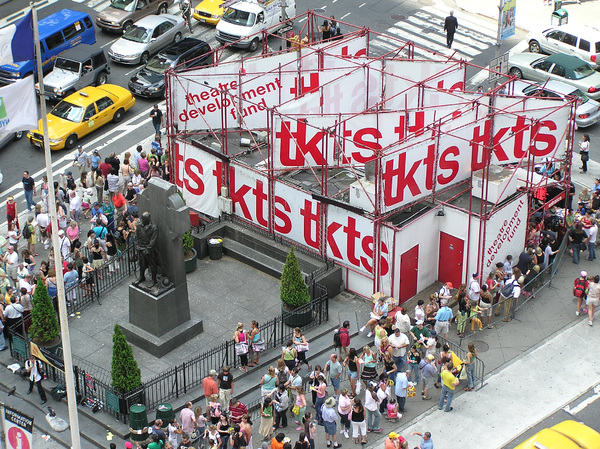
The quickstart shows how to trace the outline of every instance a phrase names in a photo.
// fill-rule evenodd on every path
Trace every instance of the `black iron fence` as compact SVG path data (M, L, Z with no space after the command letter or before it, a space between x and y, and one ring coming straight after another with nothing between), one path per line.
M125 394L116 391L111 385L110 372L75 355L72 357L74 368L75 384L78 395L78 403L89 406L94 412L101 410L126 423L128 422L128 411L131 404L142 403L150 410L155 409L159 404L186 394L200 385L211 369L228 365L234 369L241 362L235 352L235 344L233 340L229 340L161 373L153 378L146 381L136 390ZM309 286L311 297L310 303L292 312L285 312L260 326L261 335L265 343L265 350L281 348L293 335L293 315L306 312L310 315L310 322L302 327L304 331L320 325L329 320L329 306L327 289L322 285L314 283ZM23 323L19 322L10 328L12 357L23 362L29 353L31 340L24 330ZM44 370L48 378L57 383L65 385L64 368L62 364L62 353L60 349L54 354L44 353L47 357ZM129 264L128 255L121 255L122 270ZM81 286L75 286L77 295L82 293ZM254 414L260 404L251 404ZM99 282L99 289L106 284Z

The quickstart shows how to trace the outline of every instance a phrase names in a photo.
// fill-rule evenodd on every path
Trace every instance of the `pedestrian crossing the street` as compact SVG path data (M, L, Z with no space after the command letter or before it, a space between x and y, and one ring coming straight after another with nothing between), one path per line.
M409 16L404 20L399 21L379 35L372 35L370 42L371 54L377 56L397 49L398 40L414 42L417 47L414 52L415 58L433 59L432 51L445 56L455 55L453 57L471 61L479 54L496 43L497 25L494 21L483 17L458 14L459 27L454 37L454 42L451 49L446 48L446 36L443 28L445 18L449 12L447 8L432 6L422 8L414 14Z

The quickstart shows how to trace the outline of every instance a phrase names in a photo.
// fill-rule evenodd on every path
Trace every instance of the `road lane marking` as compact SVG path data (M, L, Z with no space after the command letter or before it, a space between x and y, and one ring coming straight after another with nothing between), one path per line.
M26 14L29 12L30 8L29 5L21 10L14 13L7 17L0 20L0 28L3 28L19 20ZM38 11L54 3L58 2L58 0L43 0L38 2L34 5Z
M111 3L111 0L105 1L100 0L99 2L94 5L93 9L97 12L101 12L105 9L109 7Z
M348 13L344 15L339 19L342 20L351 14L349 11Z

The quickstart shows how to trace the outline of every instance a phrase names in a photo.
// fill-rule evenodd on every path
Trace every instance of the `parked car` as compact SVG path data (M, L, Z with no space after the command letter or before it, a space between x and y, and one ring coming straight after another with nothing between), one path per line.
M558 81L549 81L543 85L537 84L532 84L521 81L515 81L513 86L512 91L526 96L550 98L565 101L574 98L580 99L575 114L575 119L576 125L580 128L588 127L594 124L600 120L600 103L591 99L578 89L568 84Z
M96 18L96 25L104 31L111 31L120 32L125 31L137 21L151 14L163 14L167 13L168 7L174 4L174 0L112 0L110 6L99 13Z
M3 148L11 142L20 140L25 133L22 131L18 131L20 132L9 133L0 138L0 149Z
M600 73L596 72L591 66L581 59L575 56L570 55L558 54L540 57L539 54L531 53L519 53L509 57L509 73L517 78L521 78L543 83L549 80L555 80L564 82L577 88L591 98L596 100L600 98Z
M168 14L164 14L159 16L149 16L142 19L137 22L126 31L109 49L109 56L111 60L126 64L146 64L151 56L170 44L181 40L185 27L185 22L183 18Z
M164 98L165 92L165 78L164 73L169 69L181 70L213 64L213 58L210 46L205 42L201 40L193 38L187 38L172 44L153 57L143 68L133 75L128 84L129 89L135 94L143 97L152 98Z
M529 47L529 52L539 53L541 52L551 54L559 53L570 54L577 56L586 61L596 69L599 69L600 57L600 31L596 29L580 25L568 24L566 25L551 27L541 31L530 33L528 37Z
M135 97L126 89L116 85L106 84L98 87L89 86L67 97L58 103L47 116L49 141L51 150L72 149L80 138L100 128L111 121L117 123L121 121L125 112L135 105ZM40 119L38 130L31 130L27 136L32 145L43 146L42 124Z
M102 85L107 82L110 71L110 66L104 51L100 46L92 46L83 44L67 51L58 57L55 61L55 66L52 72L44 77L44 94L47 99L55 100L63 98L85 87L93 84ZM39 94L39 83L35 85L37 93Z
M514 449L596 449L600 447L600 433L589 427L581 423L571 420L567 420L548 428L544 429L519 445Z
M203 0L195 8L193 13L193 17L197 20L202 23L207 23L212 25L216 25L220 20L223 15L224 11L223 6L226 0Z

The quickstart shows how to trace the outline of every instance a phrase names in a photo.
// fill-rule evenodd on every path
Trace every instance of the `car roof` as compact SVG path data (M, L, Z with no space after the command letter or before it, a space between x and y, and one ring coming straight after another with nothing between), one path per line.
M567 69L575 70L583 65L590 65L584 61L580 57L564 54L558 53L547 57L546 61L559 64Z
M555 29L573 34L579 37L590 38L588 39L596 41L600 40L600 30L589 26L576 24L565 24L554 27L548 29L550 30Z
M207 45L204 41L194 38L188 37L178 42L172 44L167 47L159 52L159 55L163 56L176 57L180 56L195 47L206 44Z
M95 55L104 51L99 45L89 45L83 43L79 45L62 53L59 57L80 61L83 61L92 57Z
M108 95L114 96L115 94L102 87L112 86L107 84L99 87L88 86L72 94L65 98L65 101L68 101L70 103L85 107L95 101ZM81 95L82 92L88 95Z
M150 15L143 18L133 24L137 26L144 27L153 28L166 21L165 19L174 23L175 24L178 22L183 20L176 16L169 14L163 14L159 15Z
M90 15L86 13L68 9L63 9L39 21L38 26L40 38L45 38L63 28L68 24L62 22L70 22L72 23L78 20L82 20ZM56 25L62 23L62 25Z
M571 95L578 88L563 82L554 80L551 80L541 85L546 89L558 93L565 95Z

